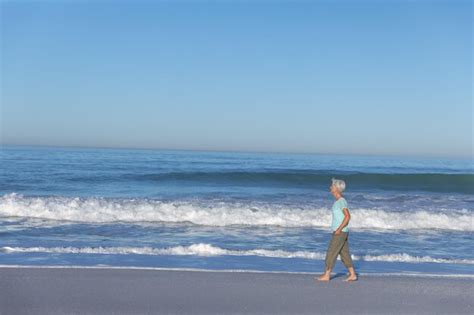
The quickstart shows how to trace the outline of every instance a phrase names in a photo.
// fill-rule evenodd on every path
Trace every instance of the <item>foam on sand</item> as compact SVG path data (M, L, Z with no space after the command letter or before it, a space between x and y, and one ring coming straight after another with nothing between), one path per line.
M129 255L133 254L138 255L180 255L203 256L209 257L226 255L239 256L255 256L277 258L296 258L320 260L324 260L326 254L321 252L299 251L292 252L281 250L255 249L245 250L234 250L217 247L210 244L201 243L185 246L177 246L164 248L142 247L7 247L0 247L0 253L45 253L68 254L96 254ZM353 260L391 262L420 263L437 263L460 264L474 264L474 260L465 259L438 258L427 256L412 256L405 253L394 253L396 254L374 255L364 255L362 256L352 255Z

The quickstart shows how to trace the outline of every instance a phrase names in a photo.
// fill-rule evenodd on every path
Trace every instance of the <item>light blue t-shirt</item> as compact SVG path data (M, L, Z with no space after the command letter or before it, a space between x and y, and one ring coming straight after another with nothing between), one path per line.
M335 231L340 226L344 219L344 214L343 209L348 207L347 201L342 197L337 200L334 203L332 207L332 222L331 227L332 231ZM348 223L342 230L342 232L348 232Z

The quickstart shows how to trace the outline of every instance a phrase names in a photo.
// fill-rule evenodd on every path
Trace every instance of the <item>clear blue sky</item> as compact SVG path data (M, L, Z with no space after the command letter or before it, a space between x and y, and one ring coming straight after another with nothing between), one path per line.
M2 1L1 140L3 144L15 144L255 151L414 155L468 157L472 155L473 128L472 87L472 1L117 1Z

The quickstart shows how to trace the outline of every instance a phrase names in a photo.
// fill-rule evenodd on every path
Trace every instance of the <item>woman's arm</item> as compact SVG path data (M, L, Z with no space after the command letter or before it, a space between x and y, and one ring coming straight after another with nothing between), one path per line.
M348 225L348 224L350 220L350 214L348 209L347 208L343 208L344 218L343 222L341 224L337 229L335 232L336 236L337 235L341 233L343 228Z

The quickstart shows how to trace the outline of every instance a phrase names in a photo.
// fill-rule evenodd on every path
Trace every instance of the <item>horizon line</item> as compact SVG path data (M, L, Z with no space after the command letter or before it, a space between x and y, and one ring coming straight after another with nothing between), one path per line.
M296 151L271 151L249 150L214 149L203 149L181 148L153 147L131 147L125 146L121 147L117 147L77 145L65 145L43 144L25 144L3 143L0 142L0 149L5 146L30 147L57 148L97 149L114 150L145 150L168 151L184 151L218 153L218 152L225 153L238 153L243 154L247 153L262 154L270 154L319 155L357 156L372 157L388 157L409 158L434 159L473 160L473 155L467 156L448 156L434 155L412 154L367 153L354 153L332 152Z

